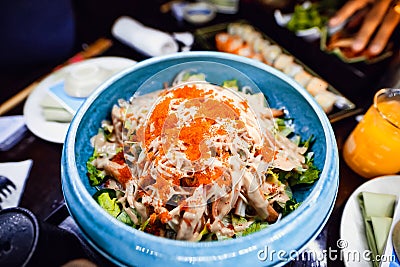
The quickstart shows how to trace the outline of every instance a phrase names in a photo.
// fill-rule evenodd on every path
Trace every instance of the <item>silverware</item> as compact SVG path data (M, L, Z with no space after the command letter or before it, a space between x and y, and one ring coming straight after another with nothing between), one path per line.
M1 195L3 195L5 199L6 197L12 193L12 192L9 187L12 187L15 191L16 189L16 187L14 183L8 178L4 176L0 175L0 203L2 202L2 198ZM0 205L0 210L2 209ZM8 193L8 194L6 193L7 191Z
M398 259L400 259L400 221L398 221L394 227L392 233L392 241L395 253Z

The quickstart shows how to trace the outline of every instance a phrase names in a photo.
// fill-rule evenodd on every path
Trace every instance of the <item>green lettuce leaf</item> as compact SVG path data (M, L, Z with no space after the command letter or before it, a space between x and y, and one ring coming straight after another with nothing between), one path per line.
M294 132L293 128L288 122L292 120L293 119L287 118L276 118L274 119L276 126L277 129L281 135L287 137L293 133Z
M116 218L118 217L118 216L121 212L121 204L117 202L116 194L115 190L109 189L103 189L96 192L93 196L93 197L101 207L105 210L112 216Z
M105 172L96 168L92 163L95 159L99 157L99 154L94 151L93 155L89 158L86 164L87 170L87 175L89 179L89 182L91 186L96 186L102 184L106 178L106 176Z
M314 136L312 134L309 138L304 141L300 142L299 146L300 146L304 147L309 148L315 140Z
M227 88L238 90L239 88L238 81L235 79L231 80L227 80L223 81L222 87Z
M295 200L293 199L291 199L286 202L284 207L282 211L282 216L286 216L288 214L292 212L299 207L301 203L299 203Z
M112 125L108 124L105 124L101 126L103 127L99 129L99 132L102 132L106 139L107 140L109 141L111 138L113 134L114 129Z
M291 186L292 186L300 184L313 184L317 179L318 181L319 177L320 170L317 169L314 165L312 161L309 161L307 164L308 167L306 171L297 175L292 176L289 180L290 187Z
M320 170L315 166L312 159L310 158L305 158L307 159L306 164L306 170L302 172L295 170L288 172L281 171L279 174L279 179L282 183L286 183L286 182L291 186L293 186L303 184L309 185L314 183L315 181L319 179Z
M257 232L269 226L270 225L266 222L259 222L255 221L255 222L251 224L248 228L241 232L241 235L244 236L248 235L249 234Z
M124 211L122 211L116 218L120 221L130 226L134 226L134 224L128 214Z
M200 241L203 240L203 237L208 237L206 236L210 233L209 232L206 225L205 224L202 230L199 234L197 238L196 237L196 241Z

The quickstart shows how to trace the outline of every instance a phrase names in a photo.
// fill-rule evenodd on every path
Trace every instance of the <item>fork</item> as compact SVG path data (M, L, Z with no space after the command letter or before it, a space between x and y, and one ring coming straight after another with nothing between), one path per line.
M15 191L16 189L16 187L14 183L8 178L4 176L0 175L0 204L2 201L2 199L1 195L3 195L5 199L7 196L6 192L8 192L8 194L11 194L13 192L8 188L10 187L14 188ZM2 209L0 205L0 210Z

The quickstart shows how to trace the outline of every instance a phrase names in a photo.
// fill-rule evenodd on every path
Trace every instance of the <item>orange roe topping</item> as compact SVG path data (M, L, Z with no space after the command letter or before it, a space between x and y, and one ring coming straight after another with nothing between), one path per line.
M188 86L184 86L179 88L178 88L173 91L173 95L176 99L177 98L191 99L204 97L208 94L204 92L204 90L196 88L196 86L191 86L193 87Z
M127 165L125 165L125 162L124 153L121 151L115 155L112 159L111 161L116 163L119 165L121 165L121 167L117 170L119 175L118 176L117 178L120 183L124 186L128 181L132 179L132 176L130 171Z
M159 217L160 221L164 224L171 220L172 218L173 217L169 214L170 213L166 211L161 213L160 212Z
M223 169L219 168L215 168L211 170L212 169L208 168L203 171L197 172L194 175L194 177L196 181L195 186L205 185L209 184L214 181L216 181L220 179L223 173Z
M248 103L245 101L241 101L240 104L243 105L243 106L245 110L246 112L249 107Z
M157 214L156 213L152 213L150 216L149 221L150 224L154 224L157 218Z
M118 169L118 171L120 175L118 178L119 182L123 185L125 185L128 181L132 179L132 176L130 171L127 165L126 165L122 168Z
M222 121L231 120L235 121L235 128L239 129L245 127L244 122L240 121L240 114L244 107L245 111L249 106L245 101L240 102L240 107L235 106L233 99L228 98L224 95L222 96L223 100L214 99L214 95L215 91L211 90L207 91L200 89L193 85L188 87L187 85L161 94L162 99L156 104L151 113L145 129L138 129L137 138L142 141L147 149L147 156L149 160L154 160L156 165L162 160L169 149L172 145L183 144L184 148L182 150L188 160L193 161L210 158L212 156L216 156L225 164L229 158L230 153L219 148L215 151L205 142L215 135L222 136L228 135L224 125ZM166 189L173 185L196 186L205 185L215 182L219 184L229 185L228 177L223 176L224 172L224 168L214 168L206 167L205 169L196 172L190 177L183 177L176 173L169 173L172 177L161 175L153 185L159 193L162 200L167 197L168 193ZM174 104L184 103L186 113L182 114L171 112L171 104L172 100ZM162 145L157 148L157 154L149 148L154 139L161 137L163 141ZM178 117L178 115L188 118L187 121L181 122ZM184 126L177 126L182 122ZM222 120L221 124L216 122ZM196 112L191 115L194 110Z
M201 145L205 146L204 142L210 135L209 130L212 125L215 122L211 119L197 118L188 126L184 126L179 133L179 139L183 142L186 147L185 153L188 159L193 161L201 158L202 152ZM207 147L205 147L205 151L208 151Z
M226 135L227 133L227 131L221 127L222 128L218 128L215 132L215 134L219 135L223 136L221 135Z
M112 161L119 164L119 165L123 165L125 162L124 154L123 151L121 151L115 155L112 159Z
M149 119L149 122L145 130L145 144L147 148L153 140L158 136L160 136L166 119L168 115L169 107L172 98L168 97L163 100L156 105ZM152 126L154 129L154 131L150 132ZM153 126L151 125L154 124Z
M172 91L172 96L168 96L168 90L164 98L164 99L157 104L153 110L149 119L148 124L145 130L145 145L148 147L150 144L156 137L160 136L165 126L166 127L171 127L171 124L164 125L167 123L171 123L175 121L173 119L172 122L169 114L171 101L173 98L178 99L194 99L203 97L208 94L201 89L197 89L195 86L191 87L187 86L183 86ZM150 131L152 127L155 130Z

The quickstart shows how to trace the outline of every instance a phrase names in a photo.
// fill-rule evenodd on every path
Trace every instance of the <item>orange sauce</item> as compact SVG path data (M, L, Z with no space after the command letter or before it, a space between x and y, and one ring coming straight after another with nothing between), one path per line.
M343 149L343 156L346 163L356 172L360 175L366 178L372 178L380 175L395 174L400 171L400 101L396 100L389 100L389 101L378 103L377 107L371 106L360 123L356 127L347 139Z

